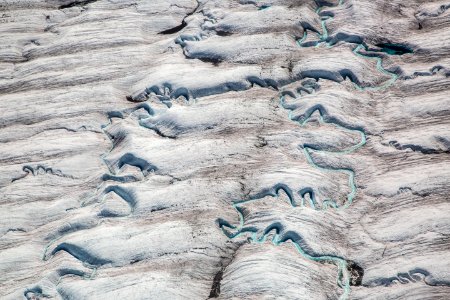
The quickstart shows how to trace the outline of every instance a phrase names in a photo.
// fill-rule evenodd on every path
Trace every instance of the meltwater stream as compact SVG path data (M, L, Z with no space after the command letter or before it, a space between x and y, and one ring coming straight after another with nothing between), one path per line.
M300 245L298 235L282 234L280 229L274 224L267 227L262 236L257 237L257 230L253 227L245 227L246 220L242 206L249 203L259 201L268 196L277 198L281 189L288 195L290 207L297 207L292 197L292 192L282 185L273 187L269 192L259 194L246 200L235 201L232 205L238 216L238 221L237 225L221 219L219 221L219 225L225 235L232 239L246 235L251 243L263 244L269 235L273 234L272 243L277 246L290 241L300 255L307 259L318 262L325 262L334 264L338 267L337 286L343 290L339 299L343 300L349 297L351 290L350 286L351 278L349 262L344 258L332 255L310 253ZM343 205L339 206L337 199L324 199L322 206L318 209L313 188L304 189L298 192L302 198L301 206L305 208L305 195L309 195L310 206L314 209L326 210L330 208L337 209L346 209L352 204L357 192L357 187L355 181L355 172L350 169L345 169L326 167L316 164L311 156L312 152L328 153L338 155L345 155L356 151L366 144L366 133L362 130L349 128L338 123L328 116L320 106L311 110L300 119L292 116L293 108L288 106L285 101L286 94L280 92L280 106L289 111L289 119L297 123L302 127L307 124L314 112L319 111L319 122L331 124L340 129L359 134L360 140L357 144L341 151L330 151L312 148L307 145L301 145L307 161L311 166L322 171L344 173L349 177L348 183L350 190ZM398 78L397 74L384 69L382 56L376 53L380 52L395 55L399 52L379 50L373 51L359 38L342 41L358 44L352 51L357 56L376 61L376 69L383 74L392 78L378 86L363 86L351 78L354 88L360 91L375 91L387 89L395 83ZM328 15L321 17L322 33L315 31L320 40L312 42L305 42L308 37L307 29L304 30L303 37L295 42L300 47L318 47L322 44L331 49L335 42L328 35L327 23L334 18ZM315 12L320 15L325 6L319 6ZM337 6L343 5L344 0L339 0ZM366 55L360 52L365 49Z

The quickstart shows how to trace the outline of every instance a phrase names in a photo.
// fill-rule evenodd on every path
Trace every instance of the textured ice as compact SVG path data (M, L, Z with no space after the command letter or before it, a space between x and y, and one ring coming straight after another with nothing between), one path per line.
M356 0L315 1L273 0L174 0L54 0L48 1L0 0L0 299L450 299L450 201L450 127L448 91L450 87L450 4L444 1Z

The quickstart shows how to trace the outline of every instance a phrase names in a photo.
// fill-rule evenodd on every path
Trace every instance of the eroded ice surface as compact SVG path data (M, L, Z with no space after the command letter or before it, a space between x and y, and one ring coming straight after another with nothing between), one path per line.
M334 1L220 0L145 1L5 0L0 3L0 299L450 299L450 201L450 132L449 128L450 48L450 4L443 1L338 0Z

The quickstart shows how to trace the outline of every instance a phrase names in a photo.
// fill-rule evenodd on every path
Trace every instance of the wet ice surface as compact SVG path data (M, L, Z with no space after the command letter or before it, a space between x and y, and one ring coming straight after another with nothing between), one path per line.
M450 78L450 5L444 1L272 1L46 1L13 0L0 3L0 294L2 299L342 299L445 299L450 297L449 185L450 165L449 97Z

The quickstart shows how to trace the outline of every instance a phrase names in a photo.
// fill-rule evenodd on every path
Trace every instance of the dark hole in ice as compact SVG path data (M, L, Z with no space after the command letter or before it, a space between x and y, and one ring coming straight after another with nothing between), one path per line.
M215 276L213 280L213 282L209 297L210 298L217 298L220 294L220 286L223 275L223 270L220 270Z
M315 0L314 2L316 3L317 7L330 7L334 6L334 4L330 2L322 0Z
M229 36L233 35L233 32L226 31L220 30L216 30L216 34L219 36Z
M97 1L98 0L87 0L83 1L70 1L67 3L60 6L59 5L59 9L64 9L74 7L79 7L87 5L91 3L93 3Z
M407 46L405 45L389 43L380 43L375 45L380 48L381 51L391 55L401 55L406 54L413 53L413 50Z
M203 62L210 63L214 65L212 66L219 66L222 61L220 58L216 57L199 57L197 58Z
M187 26L187 23L183 20L181 24L172 28L159 32L158 34L164 34L164 35L177 33L178 32L182 30L183 28Z
M350 281L350 285L353 286L359 286L362 284L362 280L364 275L364 269L355 262L353 261L349 261L349 263L347 267L350 273L351 278Z

